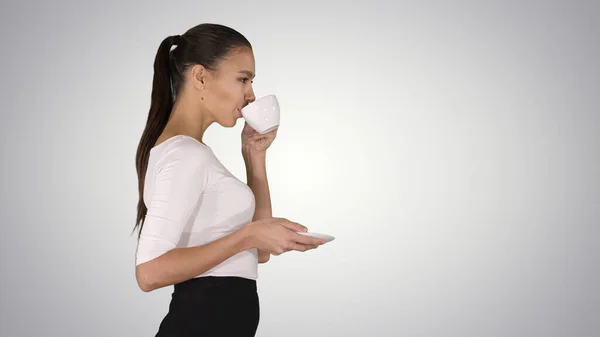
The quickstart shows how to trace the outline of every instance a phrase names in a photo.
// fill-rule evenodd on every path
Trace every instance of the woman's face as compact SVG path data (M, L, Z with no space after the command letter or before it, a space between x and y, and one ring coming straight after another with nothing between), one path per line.
M212 116L216 122L225 127L231 127L235 126L237 119L242 117L240 110L246 105L256 99L252 86L252 81L255 75L255 62L252 50L248 48L239 48L230 52L226 58L221 61L216 71L205 71L204 82L204 89L201 90L202 102L207 110Z

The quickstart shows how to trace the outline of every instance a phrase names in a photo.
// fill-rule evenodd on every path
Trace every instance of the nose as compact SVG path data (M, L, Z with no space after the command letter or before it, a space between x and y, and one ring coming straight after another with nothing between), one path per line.
M250 88L249 91L246 96L246 103L248 104L256 100L256 98L252 88Z

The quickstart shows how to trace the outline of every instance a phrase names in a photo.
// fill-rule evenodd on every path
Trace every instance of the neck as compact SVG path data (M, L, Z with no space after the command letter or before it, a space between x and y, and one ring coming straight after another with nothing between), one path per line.
M202 142L203 136L206 130L214 121L211 114L206 109L203 104L197 102L197 100L191 98L183 92L177 97L172 110L170 119L164 132L173 135L182 134L192 137Z

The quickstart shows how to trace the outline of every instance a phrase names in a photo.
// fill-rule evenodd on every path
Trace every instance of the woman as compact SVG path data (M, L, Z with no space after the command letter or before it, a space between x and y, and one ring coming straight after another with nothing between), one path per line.
M214 122L225 127L233 127L241 116L240 109L255 99L252 87L255 65L251 44L237 31L218 24L201 24L180 35L167 37L160 45L155 61L151 104L148 119L137 150L136 163L139 185L139 199L136 227L139 231L136 259L136 279L141 289L146 292L174 284L169 311L161 323L156 336L254 336L259 323L259 304L256 284L258 263L267 263L271 254L278 255L291 250L304 251L315 248L325 241L296 233L308 230L304 226L284 219L272 218L271 207L265 164L265 153L277 134L276 130L264 135L258 134L246 124L242 132L242 154L246 165L248 185L235 178L217 159L209 146L203 142L203 133Z

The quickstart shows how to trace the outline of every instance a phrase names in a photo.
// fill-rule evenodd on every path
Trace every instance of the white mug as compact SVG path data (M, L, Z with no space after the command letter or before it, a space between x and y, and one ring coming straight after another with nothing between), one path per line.
M260 98L249 104L242 109L241 113L247 123L260 134L265 134L273 130L279 126L280 122L280 107L277 99L275 95L271 94Z

